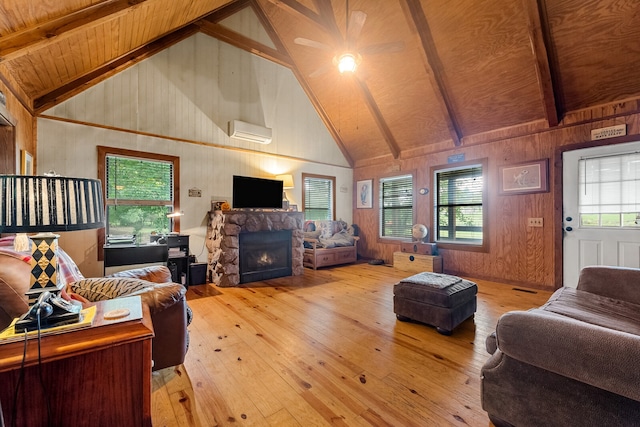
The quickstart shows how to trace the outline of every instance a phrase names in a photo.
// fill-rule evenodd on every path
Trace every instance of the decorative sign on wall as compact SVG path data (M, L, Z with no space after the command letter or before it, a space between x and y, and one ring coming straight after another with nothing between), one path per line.
M595 129L591 130L591 140L597 140L610 138L622 136L626 135L626 124L622 124L620 125L612 126L603 128Z
M463 153L459 153L447 157L447 163L454 163L461 162L465 161L465 154Z
M188 190L188 196L191 197L201 197L201 190L196 188L192 188Z

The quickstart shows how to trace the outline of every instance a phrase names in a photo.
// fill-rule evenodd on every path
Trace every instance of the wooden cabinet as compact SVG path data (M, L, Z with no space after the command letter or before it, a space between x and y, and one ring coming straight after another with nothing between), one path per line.
M394 252L393 257L393 266L398 269L416 273L426 272L443 273L443 267L442 258L439 256L424 255L420 254L403 252Z
M153 331L148 308L141 304L140 296L98 302L95 320L90 327L41 336L41 362L38 361L38 338L30 338L27 343L26 357L22 368L24 340L0 343L0 397L6 425L14 425L12 417L15 409L17 426L113 426L124 427L151 426L151 371L152 367L151 342ZM106 321L104 314L123 307L131 312L127 317ZM14 400L18 386L17 399L14 409ZM52 410L48 415L47 406Z

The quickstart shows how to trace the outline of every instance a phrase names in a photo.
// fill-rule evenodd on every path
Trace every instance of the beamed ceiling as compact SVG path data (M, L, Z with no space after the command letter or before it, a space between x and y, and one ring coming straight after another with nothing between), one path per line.
M366 13L363 26L349 19L348 40L346 0L42 0L38 1L4 0L0 4L0 77L27 109L36 114L199 31L291 68L350 164L356 166L382 159L397 159L456 147L474 140L523 135L563 125L563 119L570 114L640 98L640 0L349 0L350 14ZM220 24L223 19L247 7L252 8L272 40L274 48L253 41ZM354 76L341 75L331 63L334 56L344 50L348 41L362 55L362 61ZM588 113L583 120L596 119Z

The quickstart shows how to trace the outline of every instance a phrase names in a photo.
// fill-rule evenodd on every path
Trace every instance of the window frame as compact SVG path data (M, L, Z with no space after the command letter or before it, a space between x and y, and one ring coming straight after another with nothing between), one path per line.
M306 214L304 214L306 205L306 189L305 182L306 178L319 179L323 179L331 181L331 196L332 198L330 210L331 210L331 220L335 220L336 216L336 180L335 176L322 175L306 173L302 173L302 203L301 210L306 222Z
M103 202L106 210L108 207L107 203L106 180L106 160L107 156L115 156L137 158L153 161L161 161L173 163L173 185L172 189L173 193L172 197L173 203L173 212L180 212L180 157L174 156L112 147L102 146L97 146L98 156L98 177L101 181L103 193ZM98 244L101 248L106 242L106 233L107 225L98 230ZM173 218L173 231L180 233L180 216ZM103 251L98 251L99 256L99 260L103 260Z
M433 187L431 203L433 219L431 226L433 228L430 239L437 244L438 248L475 252L489 252L489 201L488 192L489 180L488 161L486 157L481 159L471 160L463 162L440 165L431 167L431 176L433 181ZM438 173L459 169L471 168L479 165L482 169L483 188L482 186L482 213L483 217L482 232L482 244L462 243L457 243L437 240L438 204Z
M396 178L399 179L405 177L411 177L412 187L412 227L416 222L417 199L416 196L416 171L406 171L401 174L397 174L380 177L377 180L378 187L376 200L377 206L375 206L378 218L378 229L377 238L380 243L405 242L412 239L411 237L407 238L395 237L382 236L383 224L382 225L383 215L384 204L382 199L383 195L383 188L382 183L384 180L388 180Z

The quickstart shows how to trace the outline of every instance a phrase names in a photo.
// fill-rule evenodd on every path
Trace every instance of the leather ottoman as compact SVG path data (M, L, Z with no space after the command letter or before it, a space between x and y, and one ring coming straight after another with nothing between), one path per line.
M476 294L478 289L476 283L454 276L428 272L423 272L406 278L394 285L394 311L398 319L402 321L413 320L435 326L438 332L444 335L450 335L453 329L475 313L477 306Z

